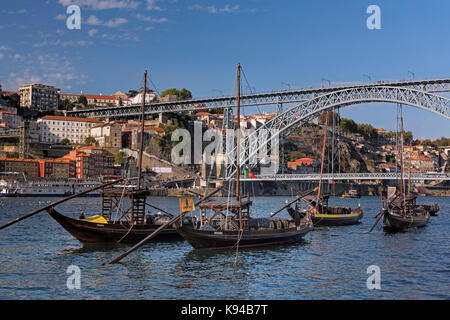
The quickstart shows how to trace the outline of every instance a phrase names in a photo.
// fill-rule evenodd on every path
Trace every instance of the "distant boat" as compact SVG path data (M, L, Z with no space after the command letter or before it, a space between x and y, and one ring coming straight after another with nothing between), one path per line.
M349 189L348 191L343 193L342 196L342 198L360 198L361 196L358 191L359 190L353 189Z
M317 199L317 195L311 195L303 198L304 201L308 202L310 208L311 218L314 224L320 226L339 226L350 225L358 223L363 217L363 213L362 209L358 206L355 210L348 207L340 206L330 207L328 204L329 195L323 195L316 204Z
M102 182L97 180L87 181L73 181L67 180L63 181L59 180L42 180L20 181L13 181L2 180L0 183L0 197L58 197L67 196L78 193L96 186L102 185ZM97 191L84 196L98 196L101 194Z
M437 212L439 212L440 208L437 202L433 205L419 205L417 206L422 208L430 213L430 216L438 216Z

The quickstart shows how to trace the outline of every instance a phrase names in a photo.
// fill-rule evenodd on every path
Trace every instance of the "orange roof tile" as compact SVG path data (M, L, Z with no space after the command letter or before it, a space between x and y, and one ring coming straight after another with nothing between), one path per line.
M52 116L48 115L41 118L39 119L54 120L68 121L87 122L91 122L100 123L103 122L97 119L91 118L72 117L56 116Z

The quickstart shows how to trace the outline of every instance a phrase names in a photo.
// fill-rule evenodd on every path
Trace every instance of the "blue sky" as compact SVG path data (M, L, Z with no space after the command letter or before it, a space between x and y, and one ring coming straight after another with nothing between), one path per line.
M342 82L355 82L400 79L413 76L408 71L413 72L416 79L423 78L450 77L450 18L450 2L446 0L423 1L415 0L396 1L364 0L317 1L217 0L3 0L0 12L0 82L6 90L17 90L20 85L31 82L44 83L57 86L65 92L81 92L93 94L111 94L119 90L126 92L141 86L143 70L147 69L158 90L187 87L197 97L235 93L235 75L237 62L241 62L251 86L259 92L321 85L324 78L335 84ZM414 131L416 137L436 138L449 135L449 121L426 111L404 107L406 128ZM372 104L343 108L341 112L343 116L388 129L394 129L394 105ZM66 7L75 3L81 7L81 30L67 30L66 25ZM376 3L381 9L381 30L370 30L366 27L367 7ZM247 108L246 113L274 110L262 107L258 110Z

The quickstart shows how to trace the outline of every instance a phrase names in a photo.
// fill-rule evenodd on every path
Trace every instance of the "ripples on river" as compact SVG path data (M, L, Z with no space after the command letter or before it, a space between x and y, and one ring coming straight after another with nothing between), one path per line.
M364 234L373 224L375 215L380 211L380 197L362 197L360 201L365 214L360 225L341 227L318 227L300 243L275 247L241 250L236 260L236 251L218 251L214 252L194 250L185 241L177 241L149 243L127 257L118 265L101 265L128 249L127 245L104 247L84 247L44 212L0 231L0 299L360 299L450 299L450 255L448 238L450 199L441 197L422 197L417 202L431 204L437 201L441 208L438 217L431 217L429 224L424 228L401 233L385 234L380 226L370 234ZM56 200L56 198L1 198L0 203L0 225L30 211ZM61 212L76 218L81 211L92 212L99 207L99 198L79 198L58 206ZM254 199L253 216L266 216L284 204L285 197L259 197ZM66 270L69 265L78 265L81 270L81 290L68 290L66 285L67 277ZM366 283L368 276L367 267L371 265L378 265L381 269L381 290L367 290ZM149 198L155 205L176 213L178 209L178 198L159 198ZM330 198L330 205L341 204L354 207L358 204L358 199Z

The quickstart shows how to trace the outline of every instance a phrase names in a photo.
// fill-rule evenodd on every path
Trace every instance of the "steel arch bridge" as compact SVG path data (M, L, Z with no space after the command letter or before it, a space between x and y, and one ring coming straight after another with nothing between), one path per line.
M255 93L245 95L241 95L240 100L241 107L252 106L286 104L303 102L325 94L352 88L358 89L388 86L393 87L399 87L415 89L430 92L450 92L450 78L443 79L425 80L410 80L382 81L359 84L352 83L347 85L332 86L321 88L314 88ZM149 115L163 113L172 113L194 111L215 108L233 108L237 105L235 96L224 96L190 100L184 101L162 102L145 105L145 115ZM117 119L138 119L141 115L141 104L116 107L107 107L70 111L66 112L68 116L74 116Z
M285 111L269 121L263 126L254 131L240 141L239 145L240 153L240 164L252 168L257 165L256 161L249 161L255 159L257 154L263 149L270 150L271 144L277 144L279 137L287 135L295 129L325 112L334 109L356 104L378 102L384 102L408 105L429 111L444 117L450 120L450 99L435 94L420 90L411 88L384 86L377 87L355 87L331 92L315 97L297 105ZM232 160L237 148L235 146L231 153L227 151L228 155L226 172L227 180L232 178L236 172L236 163ZM268 132L272 134L267 140L267 144L258 145L258 137L264 132Z

